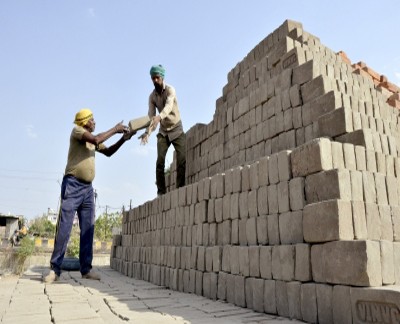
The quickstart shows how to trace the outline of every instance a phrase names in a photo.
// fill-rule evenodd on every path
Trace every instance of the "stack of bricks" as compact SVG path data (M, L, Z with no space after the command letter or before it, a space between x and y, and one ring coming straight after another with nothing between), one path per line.
M375 85L377 90L381 92L387 99L387 103L391 106L395 108L400 109L400 88L394 84L388 81L386 76L379 74L366 65L364 62L359 62L352 65L353 69L354 69L353 73L363 74L363 75L372 79Z
M217 102L213 121L207 125L196 125L187 134L187 185L128 211L124 213L122 235L114 235L110 263L112 267L128 276L149 281L172 289L229 302L258 311L302 320L308 322L335 323L398 322L400 314L400 208L399 111L388 104L387 99L370 77L356 72L343 54L336 54L321 44L318 38L305 32L299 23L287 21L254 48L228 75L228 82Z

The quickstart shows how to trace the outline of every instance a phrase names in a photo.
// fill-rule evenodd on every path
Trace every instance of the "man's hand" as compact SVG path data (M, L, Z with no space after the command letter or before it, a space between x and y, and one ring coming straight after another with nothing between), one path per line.
M131 137L137 133L136 131L127 131L129 132L124 132L123 137L124 140L127 141L131 139Z
M130 128L127 126L123 125L123 121L122 121L115 126L114 127L116 133L123 133L125 134L130 132Z
M146 145L148 142L149 134L145 132L146 133L144 133L137 138L141 140L141 142L140 144L142 145Z

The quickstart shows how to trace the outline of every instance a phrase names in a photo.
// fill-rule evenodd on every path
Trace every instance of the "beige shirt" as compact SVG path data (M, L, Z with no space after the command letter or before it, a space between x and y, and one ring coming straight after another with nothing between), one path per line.
M149 110L148 114L150 118L156 115L156 107L158 111L161 118L160 127L159 132L164 136L168 136L169 140L173 140L179 136L183 132L183 128L178 107L175 89L171 86L164 83L164 87L161 94L160 94L154 89L149 97Z
M96 148L94 144L82 140L82 136L87 130L80 126L75 126L71 133L70 139L70 143L68 155L68 159L65 171L65 175L71 175L84 182L91 183L95 176L95 154ZM100 144L98 150L106 147L102 144Z

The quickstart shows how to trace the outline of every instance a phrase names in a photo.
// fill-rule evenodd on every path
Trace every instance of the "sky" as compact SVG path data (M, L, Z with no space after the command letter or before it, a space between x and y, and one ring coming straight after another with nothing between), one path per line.
M304 30L320 38L321 42L335 52L343 50L353 63L361 61L396 84L400 86L400 43L398 39L398 14L400 10L400 0L335 1L313 0L304 1L224 0L184 1L126 0L0 0L0 128L2 132L0 166L0 214L22 215L31 220L59 207L60 189L66 162L74 116L81 108L91 108L96 122L96 133L108 130L122 120L127 124L130 120L147 114L149 93L154 89L148 72L152 64L162 64L166 69L165 82L175 87L184 130L188 130L197 123L209 124L212 120L216 101L222 94L222 89L227 82L227 74L239 62L262 40L288 19L301 22ZM93 184L98 196L96 203L97 216L142 204L156 197L155 175L156 139L154 132L148 144L142 147L136 136L126 143L110 159L101 154L96 154L96 177ZM104 143L109 146L120 138L116 135ZM167 156L167 164L172 162L172 145Z

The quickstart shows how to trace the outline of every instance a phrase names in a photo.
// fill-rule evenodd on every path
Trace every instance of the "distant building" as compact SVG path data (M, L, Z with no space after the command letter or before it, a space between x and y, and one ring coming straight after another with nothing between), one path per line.
M5 240L8 241L13 234L15 230L19 230L18 219L19 221L19 216L12 215L8 215L0 214L0 239L1 241Z
M47 215L47 220L51 222L54 226L55 225L57 221L58 213L52 209L50 208L48 208Z
M50 208L48 208L47 215L47 220L51 222L54 225L56 225L58 216L58 212L57 212ZM73 221L73 225L78 225L79 223L78 217L76 213Z

